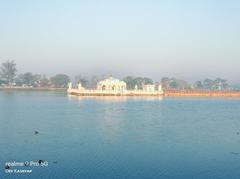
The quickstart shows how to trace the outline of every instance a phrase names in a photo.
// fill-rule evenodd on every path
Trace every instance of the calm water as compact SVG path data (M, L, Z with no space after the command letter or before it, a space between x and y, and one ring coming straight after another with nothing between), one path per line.
M171 179L178 178L189 179L187 178L225 179L240 178L240 99L228 98L110 98L88 98L68 97L65 93L49 92L8 92L0 91L0 161L1 165L0 178L39 178L54 179L89 178L138 178L167 178ZM33 169L32 174L5 174L4 169L5 162L12 162L37 161L42 160L49 162L47 167L19 167L23 169ZM33 131L40 131L36 136Z

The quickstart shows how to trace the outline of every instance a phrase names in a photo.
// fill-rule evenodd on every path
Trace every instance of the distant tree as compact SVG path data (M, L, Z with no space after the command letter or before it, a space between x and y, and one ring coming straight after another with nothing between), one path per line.
M162 87L164 89L190 89L191 87L191 86L187 81L180 79L173 78L163 77L161 81Z
M164 89L168 89L169 87L169 83L170 79L167 77L162 77L161 82L162 88Z
M216 78L214 81L214 89L219 90L224 90L228 88L229 86L227 82L228 81L220 78Z
M180 79L175 79L175 80L177 84L177 89L185 90L186 89L190 89L191 87L191 86L187 81Z
M153 80L147 77L144 77L143 79L143 83L146 84L153 84L154 83Z
M209 90L213 89L214 81L208 78L206 78L203 82L203 84L204 88Z
M6 81L8 83L6 84L10 84L14 82L13 81L16 75L17 69L16 70L16 65L14 61L7 61L3 63L2 64L0 74L2 79Z
M136 84L138 87L138 89L143 89L143 85L145 84L144 81L145 80L141 77L136 77L134 80L134 88Z
M40 85L41 87L45 87L49 86L50 81L44 74L42 77L41 75L40 81Z
M220 78L216 78L215 80L208 79L208 78L204 80L203 83L204 88L210 90L225 90L229 88L229 84L226 82L228 81Z
M86 78L80 75L76 76L75 75L75 79L76 83L82 83L80 84L84 87L87 87L89 82Z
M138 89L142 89L143 87L143 85L149 84L153 84L153 80L147 77L138 77L128 76L122 79L124 80L122 81L126 82L127 86L128 87L126 88L131 90L135 88L135 85L139 86L138 87Z
M202 81L196 81L194 84L194 88L197 89L203 89L204 86L203 85Z
M22 76L22 80L23 84L30 86L33 86L35 82L35 77L32 73L28 72L26 74L25 72Z
M67 75L63 74L57 74L56 76L52 78L52 84L56 87L64 88L67 87L67 86L70 81L70 79Z
M131 90L134 89L134 88L136 84L135 78L132 76L128 76L124 78L123 77L123 81L126 82L127 86L127 89Z
M6 82L0 79L0 86L3 85L7 84L6 83Z
M15 83L19 86L25 85L30 86L37 87L41 86L40 82L41 84L42 75L37 74L33 74L29 72L23 74L19 74L15 80Z
M15 79L15 81L16 85L21 86L23 83L23 74L19 74Z
M169 84L170 88L177 89L178 89L179 86L175 78L171 78L173 79L170 79Z

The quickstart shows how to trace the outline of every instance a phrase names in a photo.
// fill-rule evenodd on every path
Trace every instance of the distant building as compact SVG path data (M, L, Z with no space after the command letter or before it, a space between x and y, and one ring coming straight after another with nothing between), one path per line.
M145 85L143 85L143 91L148 92L154 92L155 90L155 85L149 84Z
M97 88L95 89L87 89L83 88L81 84L79 83L77 87L73 89L72 83L69 84L68 93L73 95L84 96L162 96L163 94L162 88L161 85L156 86L151 84L143 85L143 89L138 89L138 87L136 84L134 90L127 90L127 84L123 81L116 79L112 77L110 77L106 79L98 82L97 84Z
M110 77L106 79L98 82L97 85L97 90L104 91L112 91L121 92L126 90L126 86L127 86L125 82L123 81L121 81L112 77Z
M161 93L162 89L162 85L160 83L158 86L158 91L160 91Z
M136 85L135 84L134 90L138 90L138 86Z
M86 89L81 85L81 84L80 82L78 85L78 90L82 91Z
M8 83L6 81L2 80L0 80L0 87L2 85L6 85Z

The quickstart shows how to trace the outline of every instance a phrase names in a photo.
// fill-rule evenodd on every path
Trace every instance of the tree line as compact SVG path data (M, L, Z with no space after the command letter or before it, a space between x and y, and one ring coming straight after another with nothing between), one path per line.
M163 77L161 81L161 83L164 89L182 89L180 90L189 89L206 90L229 90L234 88L226 82L228 81L220 78L212 79L207 78L202 81L197 81L191 84L184 80L173 78Z
M44 75L36 74L30 73L32 72L28 72L21 74L17 74L16 62L12 61L7 61L1 64L0 71L0 85L8 85L32 87L47 87L62 88L66 88L70 81L70 77L65 74L57 74L52 77L48 77ZM161 84L163 89L168 90L168 89L185 90L193 89L202 90L226 90L234 88L228 84L227 80L219 78L213 79L208 78L201 81L197 81L194 83L190 83L184 80L175 78L162 77L160 82L156 83L149 77L141 77L127 76L121 79L127 83L127 89L131 90L136 88L141 89L143 88L143 85L150 84ZM81 83L83 87L90 88L95 88L98 81L104 79L104 76L100 77L96 76L89 77L85 77L81 75L77 75L72 81L76 84Z
M27 87L47 87L62 88L66 88L68 84L70 81L70 77L65 74L58 74L52 77L46 77L45 75L35 74L28 72L21 74L17 75L17 71L16 64L14 61L7 61L3 63L2 64L0 68L0 85L20 86Z

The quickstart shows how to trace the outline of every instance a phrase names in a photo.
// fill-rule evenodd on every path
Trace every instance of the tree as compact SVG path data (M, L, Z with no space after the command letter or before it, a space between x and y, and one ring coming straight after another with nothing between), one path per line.
M180 90L189 89L191 88L191 86L187 81L180 79L173 78L163 77L161 81L161 82L163 89L176 89Z
M78 83L82 83L80 84L84 87L87 87L88 83L88 80L84 77L80 75L79 75L75 77L75 81Z
M153 84L153 80L147 77L145 77L141 80L143 80L143 84Z
M168 89L170 87L169 84L170 79L167 77L162 77L161 82L163 90L164 89Z
M63 74L57 74L56 76L52 78L52 82L56 88L57 87L63 88L67 87L67 86L70 81L70 79L67 75Z
M187 81L180 79L175 79L175 80L177 84L177 89L185 90L186 89L190 89L191 87L191 86Z
M44 74L42 77L41 75L40 84L41 87L45 87L49 86L50 81Z
M220 78L216 78L215 80L207 79L209 78L205 79L203 82L203 85L205 89L214 90L225 90L229 88L229 86L227 82L228 81Z
M179 85L177 82L178 81L174 78L172 78L171 80L170 78L169 84L170 88L177 89L178 89Z
M213 89L214 81L210 79L208 79L208 78L204 80L203 83L204 88L209 90Z
M22 75L22 80L23 84L30 86L33 86L35 82L35 77L32 73L28 72Z
M7 61L3 63L2 64L0 74L1 74L1 78L5 80L7 83L8 84L14 83L13 82L13 81L16 75L17 69L16 70L16 65L14 61Z
M128 76L124 78L123 81L126 82L127 86L127 89L134 89L135 87L136 84L138 87L138 89L142 89L143 87L143 85L152 84L153 84L153 80L147 77L138 77Z
M214 89L219 90L224 90L228 88L229 86L227 82L228 81L220 78L216 78L214 81Z
M134 86L137 85L138 89L143 89L143 86L145 83L144 79L142 77L138 77L134 79Z
M135 79L134 81L135 78L131 76L128 76L122 79L124 80L122 81L126 82L127 86L127 89L131 90L132 88L133 90L136 84Z
M194 84L194 88L199 89L203 89L204 85L203 87L202 81L196 81Z
M29 72L23 74L19 74L15 80L16 85L21 86L21 85L25 85L30 86L37 87L41 86L42 75L37 74L33 74Z

